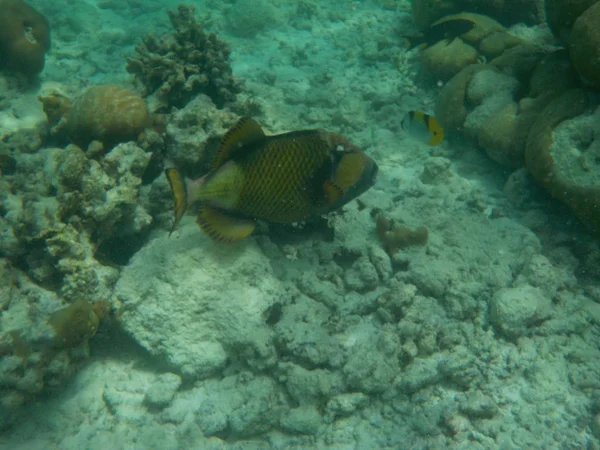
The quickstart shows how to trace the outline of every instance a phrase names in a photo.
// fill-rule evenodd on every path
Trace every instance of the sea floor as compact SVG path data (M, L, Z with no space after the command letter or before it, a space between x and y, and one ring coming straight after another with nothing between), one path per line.
M599 449L600 337L600 247L570 213L537 187L523 168L513 172L499 166L461 136L452 136L434 149L408 136L400 126L405 113L414 109L432 110L439 87L421 75L417 64L400 46L401 31L411 24L408 2L320 2L220 2L208 0L196 3L197 14L232 47L232 72L245 82L243 95L257 112L256 118L271 132L321 127L345 135L379 162L378 184L328 220L336 233L332 242L317 233L262 232L234 248L212 244L188 216L171 238L167 227L158 227L120 273L114 294L128 309L120 324L105 323L90 342L90 359L63 386L44 393L18 412L12 426L0 434L0 448L19 450L55 449L443 449ZM56 1L50 5L39 0L30 2L51 19L54 44L40 86L63 85L73 89L101 83L129 84L124 62L141 34L169 30L164 2ZM378 212L413 229L425 225L429 234L427 245L404 248L390 259L377 238L374 217ZM44 119L35 88L22 95L7 95L2 104L0 134L6 135ZM245 20L250 31L239 31Z

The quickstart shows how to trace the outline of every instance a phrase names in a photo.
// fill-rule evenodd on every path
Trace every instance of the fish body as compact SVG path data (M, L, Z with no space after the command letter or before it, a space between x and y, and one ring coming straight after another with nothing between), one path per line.
M200 203L197 221L201 228L216 240L231 242L247 237L255 228L257 219L278 223L292 223L337 209L365 191L374 184L378 168L375 162L341 135L320 130L304 130L269 136L265 135L259 124L252 119L243 118L224 136L210 172L199 180L184 180L175 169L167 169L166 174L175 197L175 228L188 205Z
M402 128L413 138L430 146L437 146L444 140L444 130L435 117L421 111L409 111L408 113L402 122Z
M440 41L445 41L448 43L460 36L468 32L474 28L476 24L471 20L459 18L440 19L433 24L420 36L406 37L409 41L409 48L419 47L423 49L431 46Z

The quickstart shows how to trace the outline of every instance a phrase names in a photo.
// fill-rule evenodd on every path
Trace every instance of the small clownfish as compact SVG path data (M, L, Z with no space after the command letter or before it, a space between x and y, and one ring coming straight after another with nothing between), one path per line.
M421 111L409 111L407 115L402 122L402 128L413 138L423 142L430 146L438 146L444 139L444 130L440 125L436 118L428 114Z

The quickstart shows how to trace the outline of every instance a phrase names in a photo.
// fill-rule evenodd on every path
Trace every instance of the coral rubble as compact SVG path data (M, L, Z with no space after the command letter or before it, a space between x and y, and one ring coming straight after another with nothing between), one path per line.
M209 96L218 107L222 107L227 103L233 102L240 91L240 83L233 78L229 60L230 49L226 43L218 39L214 33L206 33L202 25L194 15L195 7L180 5L177 10L168 12L174 32L157 37L152 34L147 34L136 48L136 54L128 58L127 71L135 75L136 79L144 86L146 95L151 95L156 102L152 102L151 111L168 110L173 106L181 108L197 94L203 93Z

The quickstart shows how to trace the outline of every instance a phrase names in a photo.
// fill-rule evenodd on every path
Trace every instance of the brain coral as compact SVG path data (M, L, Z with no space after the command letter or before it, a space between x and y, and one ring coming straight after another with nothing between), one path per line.
M41 98L51 126L58 120L58 124L55 128L55 132L65 132L69 140L83 147L87 146L91 141L96 140L103 142L106 147L112 147L118 143L133 140L149 125L150 119L144 99L132 91L122 87L110 85L100 85L90 87L80 96L76 98L71 102L59 94L54 94Z
M45 62L45 53L50 49L50 30L48 21L43 15L27 4L20 0L0 0L0 68L6 68L12 71L23 73L28 76L36 75L43 70Z

